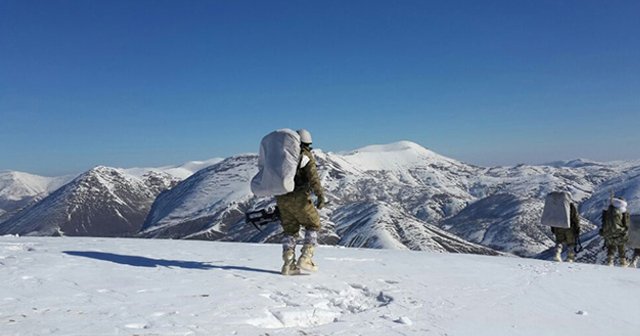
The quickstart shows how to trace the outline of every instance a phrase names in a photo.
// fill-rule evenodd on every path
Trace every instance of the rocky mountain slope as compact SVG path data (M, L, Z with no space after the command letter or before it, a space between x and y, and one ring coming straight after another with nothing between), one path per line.
M35 204L17 214L0 225L0 234L7 233L25 235L115 236L128 236L138 232L151 205L157 195L178 182L176 178L165 173L149 172L139 177L118 169L106 167L96 167L78 177Z

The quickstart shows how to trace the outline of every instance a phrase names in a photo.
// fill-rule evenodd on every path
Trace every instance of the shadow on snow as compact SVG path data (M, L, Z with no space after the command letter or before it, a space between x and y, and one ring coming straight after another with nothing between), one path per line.
M233 270L267 273L280 275L280 272L269 270L240 266L220 266L205 262L201 262L174 260L156 259L138 256L122 255L110 253L90 251L62 251L67 255L83 257L111 262L119 264L128 265L138 267L172 267L190 269L197 269L206 270L210 269Z

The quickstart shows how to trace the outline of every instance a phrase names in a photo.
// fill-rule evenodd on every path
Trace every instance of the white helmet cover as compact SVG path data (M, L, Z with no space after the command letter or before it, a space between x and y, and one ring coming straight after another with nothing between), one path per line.
M305 129L300 129L296 131L299 134L301 142L305 144L311 144L312 142L312 138L310 132Z
M621 213L625 213L627 210L627 202L619 198L613 198L612 203L613 206L618 209Z

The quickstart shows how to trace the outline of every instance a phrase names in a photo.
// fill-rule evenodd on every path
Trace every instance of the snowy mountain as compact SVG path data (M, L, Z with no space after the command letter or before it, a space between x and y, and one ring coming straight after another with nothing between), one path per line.
M554 245L550 229L539 224L545 195L555 189L572 192L583 217L583 232L593 231L599 223L592 214L601 210L602 205L600 193L612 183L615 190L634 200L640 198L632 173L640 170L640 162L595 163L584 160L563 162L542 166L524 165L486 168L465 164L440 155L412 142L403 141L386 145L376 145L341 154L315 151L320 173L330 204L321 214L325 227L321 238L328 243L349 246L386 247L415 249L456 250L453 246L439 246L426 242L424 233L437 227L472 243L524 256L534 256ZM145 237L184 238L258 242L278 242L278 225L273 225L261 233L244 223L242 215L245 211L273 205L273 200L254 198L249 189L249 181L256 172L257 156L244 155L227 159L200 172L158 197L146 221L141 235ZM361 225L360 229L348 230L354 224ZM411 232L403 237L400 232Z
M468 191L471 187L469 182L477 172L478 168L439 155L411 142L404 141L387 145L369 146L346 154L318 153L317 158L325 187L338 203L346 203L356 201L383 201L398 207L426 222L435 223L462 210L474 197Z
M47 177L14 171L0 171L0 214L13 212L17 211L26 206L42 199L51 193L64 185L74 179L78 175L70 175L55 177ZM135 168L123 169L126 173L139 177L150 172L161 174L168 174L180 180L187 178L197 171L206 167L222 161L219 157L203 161L193 161L185 163L181 165L167 166L156 168Z
M123 236L127 236L138 232L153 201L159 193L177 183L178 179L165 173L149 172L140 176L136 176L119 169L99 166L79 176L37 203L19 213L0 225L0 234L4 233L38 235L46 235Z
M0 223L7 221L13 217L17 217L11 222L0 226L0 232L15 234L49 234L53 232L60 235L59 229L63 226L67 228L66 232L72 232L77 235L87 235L92 232L102 235L101 231L108 232L108 235L129 235L137 233L149 209L149 205L158 194L199 170L222 160L216 158L204 161L194 161L179 165L154 168L138 168L120 169L104 167L97 167L83 174L83 181L66 186L74 177L69 176L50 178L15 172L6 172L0 175L0 194L3 200L14 200L13 207L5 206L11 211L0 210ZM60 197L55 201L47 200L47 205L34 206L63 185L75 197ZM36 225L30 221L46 218L50 215L55 216L58 221L49 225L52 229L30 232ZM103 190L127 190L128 195L122 197ZM78 190L93 183L100 186L94 190ZM117 223L113 225L106 222L107 218L115 217ZM74 209L79 207L85 209L82 215ZM68 212L75 212L74 218L68 216ZM23 218L30 218L30 220L17 219L18 214ZM113 206L114 199L121 205ZM106 215L105 219L100 218L99 214ZM120 211L128 214L124 217ZM103 224L106 228L97 228ZM93 227L89 231L84 227ZM91 179L95 182L86 182ZM114 176L122 177L114 179Z
M585 216L595 222L600 222L601 211L608 206L612 192L618 197L622 197L628 202L628 208L631 212L640 214L640 165L629 168L623 172L601 184L596 188L593 194L584 204L585 212Z
M196 172L207 167L217 163L224 159L218 158L214 158L209 160L201 161L191 161L180 165L176 165L166 166L155 168L134 168L124 169L127 173L138 176L143 175L149 172L149 171L159 173L165 173L175 177L181 180L185 179L192 175Z
M330 216L331 212L321 211L325 225L320 237L320 242L347 246L389 248L408 248L420 250L472 252L487 254L496 254L493 250L469 243L387 205L381 200L372 202L369 197L361 197L341 182L341 178L356 177L364 172L358 168L366 162L378 171L369 173L370 185L375 185L379 174L384 174L383 170L388 168L401 175L401 179L414 186L420 186L421 171L431 169L423 167L439 160L452 164L456 163L411 143L404 142L385 146L372 146L344 156L352 158L352 162L319 154L318 159L332 168L325 178L327 186L337 185L329 194L337 209L334 216ZM262 233L244 223L244 213L252 207L270 205L272 200L258 199L253 196L249 188L249 181L257 172L257 157L253 155L244 155L231 158L201 171L169 191L160 195L154 204L143 228L142 236L157 238L192 238L218 240L262 242L280 241L278 226L274 224ZM379 152L386 153L389 157L380 159ZM395 164L387 166L389 159L395 160ZM423 190L428 197L433 190ZM369 201L365 203L356 203L360 199ZM420 156L412 155L414 150L419 152ZM424 199L425 204L431 199ZM343 198L350 199L346 203Z
M40 200L61 186L65 184L73 178L73 176L51 177L45 177L21 172L11 171L2 171L0 174L0 223L7 219L21 209Z
M361 203L357 202L339 208L333 214L331 220L337 224L336 233L340 239L338 244L343 246L369 248L390 249L404 249L439 252L473 253L487 255L498 255L495 251L480 245L475 245L437 227L422 222L405 214L396 208L382 202L369 202Z
M142 229L142 234L147 237L162 238L185 238L224 239L227 226L244 220L244 213L247 209L247 204L253 197L250 188L250 180L257 172L257 157L252 155L244 155L230 158L201 170L179 184L173 189L159 195L154 203Z
M279 274L281 247L275 244L245 244L197 241L60 237L0 237L0 284L0 299L2 303L0 311L1 334L6 336L51 335L269 335L273 336L304 335L332 336L345 335L385 336L390 335L515 335L636 336L640 327L637 299L640 295L640 269L559 263L529 259L412 251L318 247L315 258L320 271L307 276L284 277Z

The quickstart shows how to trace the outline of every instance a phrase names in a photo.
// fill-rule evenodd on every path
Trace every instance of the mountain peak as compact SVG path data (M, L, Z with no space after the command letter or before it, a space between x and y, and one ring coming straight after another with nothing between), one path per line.
M371 152L375 153L394 152L399 152L411 150L431 154L435 154L435 153L414 142L405 140L386 144L370 145L355 150L354 152Z
M46 177L36 175L28 173L17 171L12 171L6 170L4 171L0 171L0 179L8 180L12 179L13 180L17 180L22 179L20 180L46 179Z
M55 179L16 171L3 171L0 175L0 202L2 199L15 201L24 199L29 197L33 197L47 192L50 186Z
M119 170L116 168L100 165L92 168L86 173L108 173Z
M454 160L438 154L416 143L409 141L399 141L393 143L367 146L341 155L346 160L365 170L385 170L392 171L403 170L412 167L423 166L429 163L438 162L448 164L457 164L458 162Z
M559 168L563 167L572 168L580 168L594 166L602 166L605 164L598 162L582 158L577 159L556 161L544 164L545 165L554 167Z

